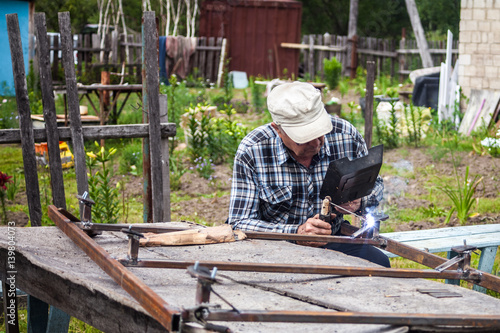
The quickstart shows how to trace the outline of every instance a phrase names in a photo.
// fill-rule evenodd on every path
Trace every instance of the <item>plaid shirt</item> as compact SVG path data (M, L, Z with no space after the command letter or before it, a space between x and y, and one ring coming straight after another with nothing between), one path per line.
M367 149L363 138L353 125L342 119L332 117L333 130L325 136L325 142L319 153L315 155L309 168L297 163L270 124L259 127L247 135L241 142L235 157L234 164L228 223L232 225L233 229L288 233L296 233L299 226L315 215L320 213L322 201L319 196L324 177L330 162L345 157L352 159L366 155ZM382 178L378 177L373 192L369 196L362 198L361 213L367 207L376 207L382 198L383 186ZM342 215L338 214L333 223L333 234L337 231L343 219Z

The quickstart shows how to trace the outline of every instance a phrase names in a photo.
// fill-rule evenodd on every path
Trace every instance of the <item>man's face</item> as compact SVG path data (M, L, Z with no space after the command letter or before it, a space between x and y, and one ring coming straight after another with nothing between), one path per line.
M324 143L324 136L323 136L302 144L295 143L277 124L272 123L273 128L275 129L282 140L285 146L291 150L295 158L299 160L306 159L310 159L319 152Z

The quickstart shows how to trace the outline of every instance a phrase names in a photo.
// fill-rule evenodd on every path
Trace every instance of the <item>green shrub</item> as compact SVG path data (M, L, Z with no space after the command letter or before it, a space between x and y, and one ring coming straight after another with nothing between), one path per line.
M328 86L331 90L336 89L339 83L341 75L342 69L342 64L334 57L333 57L329 60L325 58L324 61L324 69L325 79Z
M139 140L134 140L133 142L124 146L121 150L121 155L119 159L119 169L118 169L121 174L125 174L129 173L133 175L138 175L142 174L142 162L143 158L142 147L142 142Z

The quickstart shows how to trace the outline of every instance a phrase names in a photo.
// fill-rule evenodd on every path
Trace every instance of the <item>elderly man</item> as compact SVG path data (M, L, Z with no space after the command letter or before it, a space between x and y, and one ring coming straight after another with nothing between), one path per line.
M322 201L319 196L321 186L330 162L345 157L352 159L367 155L367 147L362 137L355 127L343 119L331 117L324 108L320 92L308 83L294 82L279 85L270 92L267 102L273 122L255 129L242 140L235 157L228 222L234 229L314 235L339 235L344 215L339 213L334 216L332 225L319 218ZM386 267L391 267L388 258L380 250L368 245L326 243L303 243L303 245L319 246L363 258ZM371 194L343 205L347 211L363 214L368 209L376 207L382 198L383 186L382 179L379 177Z

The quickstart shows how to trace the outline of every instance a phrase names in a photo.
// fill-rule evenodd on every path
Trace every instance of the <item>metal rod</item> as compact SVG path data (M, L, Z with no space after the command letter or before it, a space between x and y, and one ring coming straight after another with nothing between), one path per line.
M263 272L274 273L320 274L346 276L369 276L388 277L411 278L455 279L463 279L467 278L472 279L479 277L475 275L467 275L462 272L454 271L446 271L440 272L433 270L401 269L361 267L314 265L280 264L264 263L266 264L245 262L234 263L219 261L199 261L199 265L209 268L217 267L218 270L229 271ZM123 265L129 267L158 268L185 269L190 266L194 265L196 261L151 260L138 260L136 264L134 262L126 260L119 260Z
M496 328L500 327L500 316L496 315L481 315L459 314L454 315L444 314L379 313L351 312L330 312L300 311L241 311L239 312L231 311L211 310L206 320L217 321L247 321L270 322L289 322L312 323L336 323L375 324L398 325L408 326L425 325L451 326L458 327L469 326L487 328Z
M178 331L180 324L180 310L171 306L167 303L141 280L128 270L115 259L114 259L101 247L79 228L67 218L59 212L55 206L51 205L48 208L48 215L65 234L77 245L105 272L119 285L127 292L154 318L169 331Z
M248 239L278 240L297 241L325 242L338 243L361 244L373 245L378 246L382 246L384 242L376 239L358 238L354 239L350 237L339 236L321 235L306 235L285 233L263 232L256 232L246 231L244 232Z

